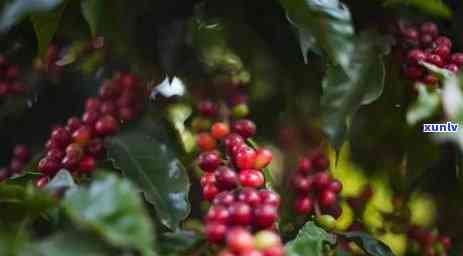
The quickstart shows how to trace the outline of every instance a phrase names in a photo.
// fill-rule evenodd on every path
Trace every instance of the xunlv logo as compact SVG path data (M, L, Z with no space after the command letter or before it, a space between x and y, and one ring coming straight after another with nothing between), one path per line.
M423 124L423 132L426 133L453 133L457 132L459 128L459 124L458 123L448 122L445 124Z

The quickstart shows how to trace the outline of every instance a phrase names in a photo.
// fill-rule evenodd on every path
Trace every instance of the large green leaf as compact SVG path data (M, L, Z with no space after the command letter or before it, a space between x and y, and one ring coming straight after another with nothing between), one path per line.
M384 4L386 6L392 7L397 6L410 6L427 13L436 16L444 17L448 17L452 15L452 12L450 8L441 0L425 0L427 1L419 0L386 0Z
M325 243L329 244L334 245L336 241L335 237L319 227L312 222L307 222L301 229L295 239L289 242L286 246L287 256L304 256L308 255L319 256L325 255L323 251Z
M102 28L103 25L104 27L105 7L105 3L104 1L94 0L84 0L82 1L81 2L81 11L83 16L87 22L89 26L93 36L97 35L97 33L101 32Z
M373 256L393 256L394 254L390 248L387 245L371 236L371 235L361 232L348 232L341 235L346 239L354 242L365 251L368 255Z
M188 176L182 164L176 156L175 148L176 144L169 133L166 132L166 127L161 121L157 122L153 119L146 116L107 141L107 146L109 157L113 161L115 168L122 170L125 175L137 184L144 194L146 199L155 207L158 216L163 224L172 229L176 229L181 221L189 215L190 207L188 200L188 193L190 185Z
M323 130L328 136L330 142L338 152L346 137L349 121L362 104L369 104L378 98L381 94L383 90L385 75L385 68L382 57L387 51L386 40L376 33L370 32L364 32L356 38L355 53L348 68L345 70L338 66L329 66L323 82L323 93L321 101L324 118L323 123Z
M31 20L34 26L34 28L38 42L38 46L39 54L42 57L46 55L48 49L48 45L53 38L59 26L62 15L66 7L68 1L64 1L59 7L55 9L48 12L40 13L35 14L31 16Z
M67 214L77 225L84 227L100 236L115 246L122 247L127 247L137 249L144 255L154 255L154 251L155 232L152 224L144 207L143 202L137 193L135 188L131 183L112 174L99 176L92 182L88 188L80 188L69 191L63 204Z
M296 27L299 33L300 43L304 58L307 63L307 51L310 49L317 53L323 52L327 54L332 64L336 65L340 65L346 70L350 64L352 55L354 48L353 39L354 31L350 12L347 6L337 0L279 0L287 12L288 18Z
M0 16L0 31L4 31L8 29L22 18L27 15L34 14L32 13L46 12L51 10L61 4L63 0L15 0L5 6Z

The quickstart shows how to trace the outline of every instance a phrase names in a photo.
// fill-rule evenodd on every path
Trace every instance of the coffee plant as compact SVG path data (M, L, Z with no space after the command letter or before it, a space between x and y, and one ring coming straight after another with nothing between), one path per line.
M189 0L153 1L53 0L4 0L0 4L0 255L11 256L187 256L339 256L360 255L383 256L463 256L463 129L463 32L463 2L454 0L376 0L364 1L342 0L211 1Z

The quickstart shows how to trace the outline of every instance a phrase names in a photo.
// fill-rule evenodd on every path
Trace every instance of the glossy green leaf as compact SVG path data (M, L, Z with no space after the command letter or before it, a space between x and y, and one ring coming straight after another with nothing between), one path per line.
M390 248L385 244L383 242L376 239L370 235L366 233L360 232L348 232L341 235L346 239L354 242L368 254L368 255L373 256L393 256L394 254Z
M163 122L159 120L156 121L149 117L144 117L139 121L121 131L118 135L108 139L107 143L108 155L113 162L116 169L120 169L127 177L137 184L139 188L144 194L147 201L154 205L161 222L168 227L172 229L176 229L181 221L187 217L190 211L190 206L188 200L188 193L190 185L188 176L184 167L177 157L175 151L176 145L175 141L167 131Z
M295 239L287 243L286 248L287 252L287 256L307 256L305 255L321 256L325 255L324 252L324 244L329 244L334 245L336 241L335 237L319 227L312 222L307 222L300 230L298 234Z
M38 43L39 56L43 57L47 54L48 48L49 43L53 38L59 26L61 19L63 13L66 7L68 1L64 1L59 7L55 9L48 12L40 13L35 14L31 16L31 20L33 24L37 39Z
M103 13L104 13L105 3L104 1L94 0L82 0L81 3L81 11L84 18L87 22L91 31L93 36L96 36L98 32L100 32L104 16Z
M353 41L354 31L350 12L347 6L337 0L280 0L280 2L286 10L290 22L294 24L298 30L301 48L305 60L307 63L307 51L312 50L317 53L323 52L328 55L329 59L332 64L341 66L346 70L350 64L354 45Z
M424 1L420 0L386 0L383 4L387 7L404 6L408 6L413 7L417 9L432 15L442 17L448 17L452 15L452 12L450 8L441 0L428 0Z
M424 85L420 85L418 88L418 96L416 100L413 104L409 109L407 113L407 123L410 125L414 125L421 121L425 120L432 117L438 109L440 105L440 92L437 90L433 90Z
M64 202L64 207L68 216L78 225L94 232L115 246L133 248L138 250L144 255L154 255L154 248L155 234L153 226L144 207L143 202L133 185L129 182L118 177L113 174L99 176L86 188L81 187L73 190L68 193Z
M0 31L4 31L8 29L16 23L22 18L28 15L41 12L46 12L52 10L64 1L62 0L14 0L6 5L3 10L0 16Z
M159 247L160 247L159 251L161 255L186 255L193 250L198 247L205 242L206 242L205 237L201 235L192 231L179 230L174 232L161 234L159 238Z
M338 152L344 141L347 135L348 125L349 121L362 104L368 104L374 101L381 95L384 86L385 72L385 67L382 58L387 49L381 36L372 32L365 32L356 39L356 50L351 62L346 72L339 66L329 66L323 82L323 93L321 101L324 118L323 123L323 130L328 136L330 142Z

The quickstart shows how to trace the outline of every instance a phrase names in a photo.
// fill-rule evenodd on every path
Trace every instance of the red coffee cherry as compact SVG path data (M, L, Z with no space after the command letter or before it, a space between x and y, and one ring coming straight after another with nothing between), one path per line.
M252 137L255 135L256 131L256 125L251 120L245 119L240 119L242 120L235 121L232 125L232 131L238 134L244 138L247 138Z
M19 144L15 146L13 153L15 157L24 162L25 162L29 160L31 156L31 153L27 147L28 146L26 146L22 144Z
M72 117L68 119L66 129L71 133L80 128L81 126L82 128L82 123L79 118L75 117Z
M407 60L412 64L420 64L418 63L426 60L426 54L422 51L419 49L414 49L410 51L409 52L407 56Z
M239 180L241 185L245 187L249 187L258 188L264 185L265 181L265 179L261 171L251 169L247 169L245 170L241 170L239 174Z
M337 200L336 193L332 192L334 191L327 190L323 190L319 197L319 201L322 206L328 208L334 206Z
M226 225L218 223L208 223L206 226L206 231L205 229L206 236L209 242L214 243L219 243L224 241L225 240L225 236L227 229Z
M420 79L424 74L424 70L422 67L413 65L409 65L404 68L404 75L408 78L412 80Z
M278 218L278 209L274 206L266 204L262 204L262 205L257 206L254 213L255 215L255 222L258 227L262 228L266 228L270 227L275 223Z
M108 136L115 135L116 133L119 129L119 125L116 119L111 115L106 115L102 117L95 123L95 129L96 133L102 136Z
M450 62L453 64L458 65L456 66L461 67L463 64L463 53L453 53L450 57Z
M434 37L435 37L439 34L439 30L437 26L434 22L426 22L422 24L421 24L420 28L420 32L426 34L428 34Z
M235 188L238 184L238 176L236 172L230 168L225 166L220 166L215 172L215 177L217 186L221 189L225 190L229 190Z
M205 116L214 117L218 114L218 107L216 104L209 100L204 100L199 103L198 108L199 112Z
M440 56L436 54L428 54L426 57L426 62L428 62L435 65L439 67L443 67L444 63L444 62Z
M222 161L219 154L215 151L212 151L208 152L204 152L199 155L198 160L198 164L203 171L207 172L213 172L222 162Z
M217 187L216 185L212 184L206 184L203 188L203 197L205 200L212 201L214 198L220 191Z
M94 138L96 139L91 140L89 144L87 145L86 152L91 155L97 158L102 158L100 157L104 156L106 150L105 149L104 144L102 140L98 138Z
M342 189L342 184L339 180L335 179L333 179L328 185L327 189L335 193L340 193Z
M316 188L320 190L324 190L329 184L331 180L329 173L323 172L315 175L313 179L313 182Z
M244 147L239 150L236 154L235 158L235 162L238 168L241 169L250 169L254 168L256 161L257 156L255 150L249 147Z
M276 207L279 207L280 203L280 196L276 193L270 190L268 190L264 189L266 190L261 190L259 193L260 198L263 204L267 204L272 205Z
M423 83L428 85L432 85L436 84L439 80L438 80L437 76L436 76L432 74L427 74L427 76L426 74L422 80Z
M60 162L64 157L65 156L65 152L62 150L57 148L53 148L49 150L46 155L46 158L48 158L53 161Z
M82 116L82 121L83 123L91 126L95 124L100 117L101 116L99 112L95 111L86 111Z
M457 65L453 64L448 64L443 67L451 72L456 73L459 71L459 67Z
M199 133L197 139L197 143L201 151L211 151L215 149L216 147L216 142L215 140L210 134L206 133Z
M38 164L38 170L44 174L48 176L53 176L54 174L58 172L61 167L61 165L57 162L51 159L47 158L44 158L40 160Z
M37 180L35 184L37 188L43 188L47 186L50 180L48 176L43 176L41 177Z
M209 210L206 216L206 222L211 222L223 224L228 224L230 218L230 214L228 210L224 206L218 205L213 205Z
M450 50L452 47L452 41L447 37L443 36L439 36L435 41L435 44L438 45L444 45L448 47Z
M295 209L298 214L305 215L310 214L312 211L313 203L310 197L306 196L302 197L298 197L296 200L295 207Z
M242 202L235 202L230 205L229 210L231 218L231 222L236 225L240 225L244 226L249 225L251 224L253 215L252 216L252 211L251 207L247 204Z
M85 145L89 143L92 138L92 130L87 126L82 126L82 127L73 132L72 137L73 141L81 145Z
M226 237L228 248L232 251L236 253L243 253L251 251L255 249L253 236L246 229L239 227L234 227L236 228L232 228L227 234L227 237Z
M23 161L15 157L15 158L12 159L9 166L9 170L13 173L20 173L23 169L25 165Z
M256 154L256 159L254 168L259 170L263 169L269 165L271 163L273 156L272 152L268 149L264 148L259 148L261 149L257 149Z
M93 172L96 168L96 161L94 157L89 155L87 155L83 157L79 163L79 167L78 168L81 173L88 173Z
M232 205L235 202L235 198L232 193L228 192L229 191L225 191L220 193L214 198L213 203L213 204L218 205L222 205L228 207Z
M312 167L312 163L310 159L306 158L301 158L303 159L300 159L298 167L298 171L302 173L307 174L311 171Z
M62 127L58 127L53 130L50 138L52 141L58 145L63 146L65 146L69 144L71 138L69 133L66 129Z
M221 122L216 122L218 123L214 123L211 128L211 136L218 140L225 138L230 132L230 130L229 126L225 123Z
M248 187L244 188L239 192L237 199L239 199L237 200L247 204L254 208L255 207L261 203L263 202L259 193L256 189Z
M225 138L224 142L228 150L231 150L232 147L236 145L244 144L244 138L239 135L235 133L228 134Z
M99 111L101 105L101 101L95 98L90 98L86 100L85 109L88 112L95 112Z

